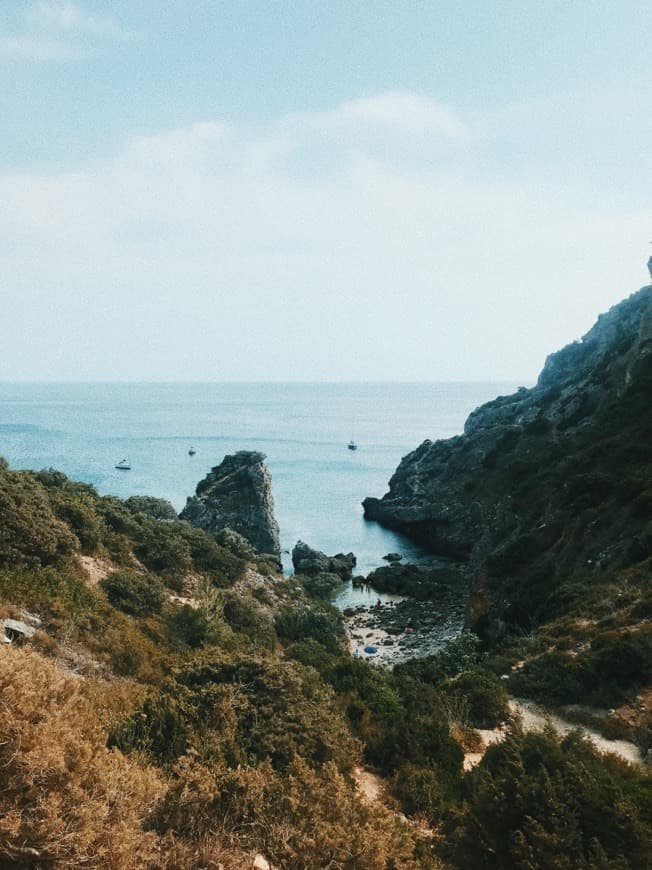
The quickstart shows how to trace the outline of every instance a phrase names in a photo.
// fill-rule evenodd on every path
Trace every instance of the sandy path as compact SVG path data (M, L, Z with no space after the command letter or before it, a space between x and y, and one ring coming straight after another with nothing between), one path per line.
M364 801L368 803L373 803L379 800L383 787L383 782L379 777L369 771L359 766L355 766L351 772L359 792Z
M595 731L563 719L555 714L551 714L531 701L513 698L509 702L510 712L520 715L525 731L542 730L549 720L557 734L564 735L575 729L579 728L600 752L614 754L631 763L642 764L641 754L637 746L629 741L621 740L610 740Z
M80 555L78 557L79 562L86 572L91 586L96 586L110 573L114 570L113 566L106 560L90 556Z

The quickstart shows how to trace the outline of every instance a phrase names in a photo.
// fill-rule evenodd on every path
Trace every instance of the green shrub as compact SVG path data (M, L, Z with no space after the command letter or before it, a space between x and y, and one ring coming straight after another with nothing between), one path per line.
M101 581L101 586L105 592L110 603L118 609L132 616L147 616L161 611L165 597L164 587L158 578L151 575L138 573L134 571L121 571L111 573Z
M448 683L443 691L448 697L457 701L464 701L468 711L469 724L475 728L494 728L503 723L509 714L507 692L502 679L489 671L476 669L462 673L455 679Z
M131 496L125 500L124 504L132 514L142 514L152 519L174 521L178 520L177 514L174 508L170 502L164 499L148 496Z
M176 524L165 523L154 520L146 519L142 524L138 542L134 549L135 554L148 569L156 573L164 573L169 577L180 577L192 570L193 564L189 544L180 534ZM181 591L180 582L177 591Z
M98 604L98 596L86 585L72 566L61 566L29 569L21 567L0 569L0 598L43 614L47 617L51 610L67 617L77 616L95 609Z
M78 540L65 523L55 515L45 488L30 472L13 472L0 469L0 565L51 565L73 552L79 545Z
M358 758L358 748L335 705L333 694L319 679L314 670L304 668L296 662L259 662L249 659L223 661L213 655L181 669L161 687L135 715L114 730L110 741L124 751L135 749L149 752L161 763L168 763L191 750L212 763L225 763L232 767L251 764L269 759L276 770L286 770L296 757L300 756L314 766L334 761L339 769L347 771Z
M331 573L321 573L312 576L296 575L297 582L300 582L307 594L312 597L324 600L329 600L337 589L342 586L342 580L339 575Z
M644 816L643 792L634 786L645 781L637 772L617 761L603 760L587 742L574 733L561 741L551 731L524 735L515 729L503 744L490 747L479 767L465 777L460 813L450 817L445 834L455 866L492 870L546 870L551 867L566 870L592 870L597 867L638 868L652 866L652 831Z
M210 624L206 614L201 610L193 608L186 604L171 611L168 617L168 624L174 638L193 649L203 646L208 639Z
M411 816L425 816L431 822L439 821L448 803L446 791L442 786L440 777L433 767L423 768L408 762L399 767L392 777L390 785L391 792L400 802L404 812Z
M298 641L312 638L320 642L328 651L337 652L339 648L338 638L343 634L342 618L340 612L325 603L315 602L309 606L299 608L298 606L282 608L275 618L275 627L279 638L291 641Z

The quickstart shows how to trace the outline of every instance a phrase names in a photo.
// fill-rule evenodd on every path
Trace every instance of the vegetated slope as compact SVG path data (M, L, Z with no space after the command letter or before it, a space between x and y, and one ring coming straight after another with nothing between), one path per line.
M512 727L506 749L511 763L492 753L472 774L462 775L462 745L474 741L473 727L493 727L507 716L505 688L471 634L462 636L439 655L386 672L347 655L340 616L329 604L308 596L299 578L285 579L275 571L276 560L258 556L244 539L228 530L217 539L176 519L168 503L148 498L116 500L54 472L13 472L0 462L0 614L39 627L33 638L0 645L0 770L0 863L3 867L186 868L223 865L226 870L250 867L259 851L277 868L343 868L373 870L482 866L505 868L618 866L635 868L651 864L652 805L648 777L616 761L604 761L582 740L527 736ZM350 773L364 762L384 777L396 810L362 801ZM398 808L435 828L404 822Z
M549 357L536 386L488 403L469 415L463 436L434 443L427 441L403 459L383 499L365 501L366 515L411 535L437 552L457 557L472 586L467 620L494 653L493 666L498 673L510 673L509 688L514 693L555 705L582 703L601 708L593 722L611 735L637 740L644 754L652 748L652 303L652 286L645 287L603 315L583 338Z
M216 538L177 519L171 506L159 499L99 497L92 487L71 481L57 471L12 471L0 459L0 618L37 628L36 635L0 645L0 766L4 774L0 800L0 864L4 867L78 866L123 868L216 866L249 868L257 851L282 867L437 867L440 859L394 812L361 803L348 772L361 761L362 745L333 686L301 657L324 657L332 670L349 658L343 651L341 617L330 605L307 598L298 582L285 580L276 570L276 559L258 555L245 540L229 529ZM449 751L452 782L459 776L460 751L441 712L432 711L440 726L428 757ZM388 727L375 727L376 740L382 743ZM297 655L286 657L284 647L293 646ZM403 710L398 698L391 710Z

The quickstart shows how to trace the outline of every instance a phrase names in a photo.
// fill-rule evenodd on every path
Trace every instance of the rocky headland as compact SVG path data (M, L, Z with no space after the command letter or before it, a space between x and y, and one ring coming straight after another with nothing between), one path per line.
M471 580L472 591L469 624L494 636L509 628L528 629L550 616L556 606L555 593L569 577L588 578L621 569L652 555L652 307L652 286L646 286L604 314L582 339L549 356L535 386L485 404L468 416L463 435L442 441L427 440L402 460L384 497L364 500L365 517L407 534L434 553L455 559Z
M214 467L197 486L195 496L189 497L180 518L201 529L215 535L228 529L236 532L247 540L258 553L280 556L279 528L275 518L270 473L264 461L265 454L253 451L239 451L235 454L226 456L220 464Z

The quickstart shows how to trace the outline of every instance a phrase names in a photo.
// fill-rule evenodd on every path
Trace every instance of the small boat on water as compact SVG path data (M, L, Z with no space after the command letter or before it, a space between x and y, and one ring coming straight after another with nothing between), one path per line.
M115 468L119 470L131 470L131 467L130 463L127 459L123 459L115 465Z
M357 445L352 439L348 444L347 446L349 450L353 451L357 450Z
M194 447L190 447L190 448L188 451L188 455L190 456L194 456L196 453L196 451Z

